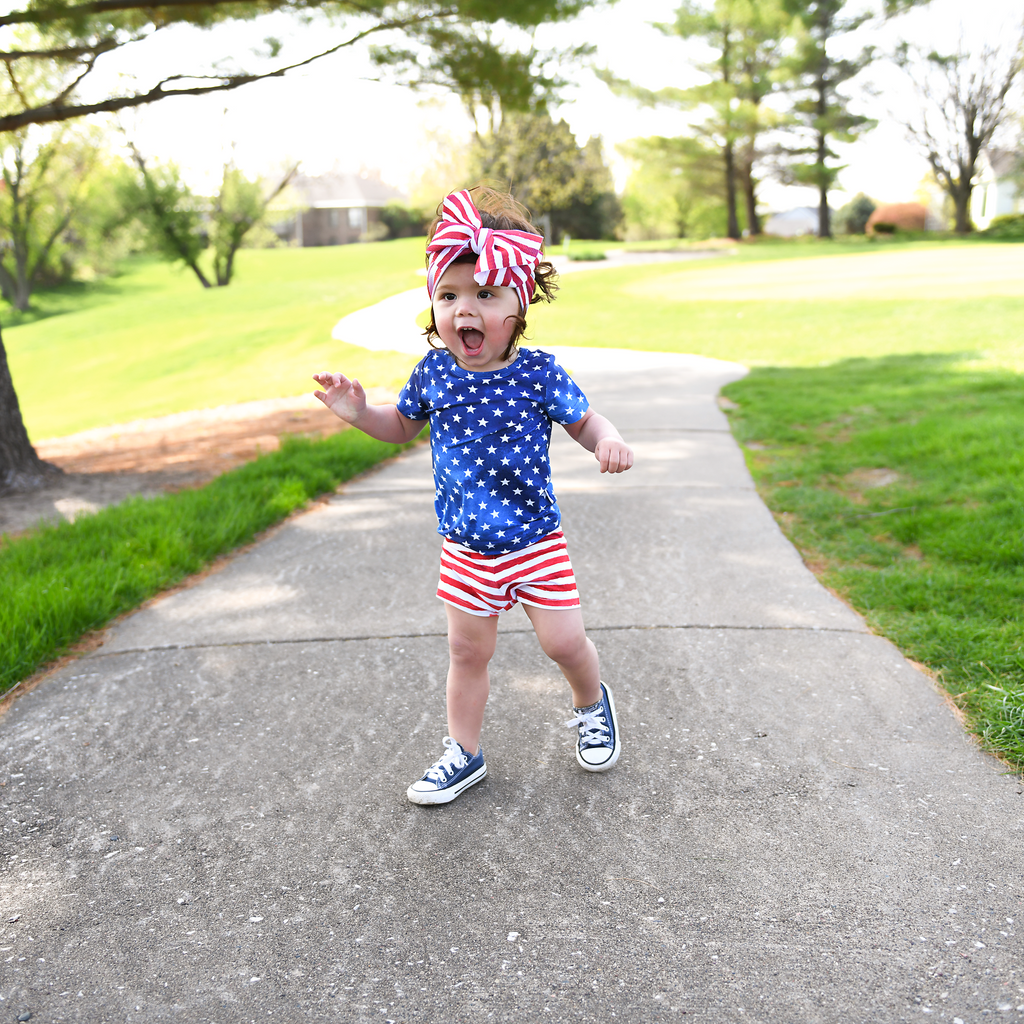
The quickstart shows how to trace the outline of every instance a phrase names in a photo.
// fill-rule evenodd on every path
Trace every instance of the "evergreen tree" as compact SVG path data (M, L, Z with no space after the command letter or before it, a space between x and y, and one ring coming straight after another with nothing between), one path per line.
M876 207L876 203L862 191L837 211L834 226L835 230L842 234L864 234L868 220Z
M833 163L839 157L832 147L833 141L851 143L878 123L851 110L852 99L841 89L875 60L874 47L864 47L855 57L841 58L834 56L837 40L858 28L873 16L869 11L847 16L844 12L848 0L783 0L789 13L795 16L800 26L796 50L786 65L790 84L797 97L793 105L794 124L805 141L795 147L784 147L782 151L789 159L784 180L814 187L818 190L819 237L832 238L828 196L844 166Z
M668 105L687 111L706 110L709 115L695 127L700 138L716 147L720 154L726 213L726 235L738 239L741 233L737 210L738 190L742 190L750 232L760 233L754 167L759 156L758 137L776 124L776 116L762 102L777 86L776 71L782 63L789 16L775 0L716 0L710 8L699 7L693 0L687 0L677 9L675 21L655 26L665 34L706 43L715 54L713 60L693 64L708 77L704 83L687 88L672 87L652 92L603 72L601 77L620 94L629 95L648 105Z
M475 171L478 178L494 180L510 190L531 212L543 228L548 242L558 242L566 232L575 237L594 238L611 237L618 219L618 208L611 175L603 160L600 141L596 136L580 147L565 120L555 122L548 114L509 114L504 117L499 128L480 138L475 148Z

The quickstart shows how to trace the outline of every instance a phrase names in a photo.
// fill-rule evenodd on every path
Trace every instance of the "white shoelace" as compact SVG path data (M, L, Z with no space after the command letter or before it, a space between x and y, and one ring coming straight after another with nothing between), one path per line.
M440 759L426 771L424 778L438 784L443 783L457 771L465 766L468 762L468 758L458 743L453 738L445 736L443 742L446 749Z
M564 724L568 727L578 726L580 730L580 746L584 747L609 745L611 738L602 703L588 711L578 712L574 718Z

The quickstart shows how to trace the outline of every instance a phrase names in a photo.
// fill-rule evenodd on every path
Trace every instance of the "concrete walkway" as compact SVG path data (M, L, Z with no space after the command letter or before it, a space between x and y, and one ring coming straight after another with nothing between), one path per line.
M435 810L408 805L403 791L441 748L446 647L442 606L433 596L437 555L428 451L422 447L348 487L206 579L122 621L105 645L18 700L0 724L3 837L0 1021L163 1022L307 1021L392 1022L674 1021L885 1024L928 1019L960 1024L1024 1020L1021 953L1023 786L972 744L930 682L816 582L760 502L713 395L742 368L692 357L586 355L562 353L592 400L637 448L636 469L622 477L601 478L591 457L557 431L556 481L589 626L617 695L625 746L620 766L605 776L582 773L573 758L566 686L541 653L520 610L504 617L484 738L490 776L452 805Z

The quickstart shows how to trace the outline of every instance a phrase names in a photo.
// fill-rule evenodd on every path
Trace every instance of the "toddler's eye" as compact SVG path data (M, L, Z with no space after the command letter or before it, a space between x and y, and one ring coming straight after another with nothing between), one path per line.
M478 292L478 298L487 298L493 296L493 292L487 289L483 289Z
M449 301L453 301L456 297L453 292L442 293L444 294L440 297L444 300Z

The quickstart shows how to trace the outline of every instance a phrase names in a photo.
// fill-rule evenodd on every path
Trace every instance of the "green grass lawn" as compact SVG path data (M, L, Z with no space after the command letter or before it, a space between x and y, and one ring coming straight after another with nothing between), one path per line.
M750 365L815 365L847 357L919 352L976 352L996 364L1024 369L1024 297L967 294L962 297L889 299L749 300L738 293L734 301L675 301L657 296L653 284L679 275L701 273L712 267L741 267L768 261L861 254L870 261L872 253L919 253L939 248L963 254L965 262L978 250L1006 251L1010 246L983 242L896 242L871 247L862 242L767 244L739 247L737 252L704 260L644 265L619 269L597 269L561 276L558 298L550 305L538 303L531 310L528 334L536 345L578 345L686 352L735 361Z
M929 665L964 708L983 740L1017 766L1024 766L1024 393L1024 295L1011 272L997 289L987 279L1019 261L1022 248L979 240L945 242L896 239L878 243L801 241L741 245L713 259L566 274L557 302L530 310L532 344L587 345L688 352L747 363L755 372L727 390L740 407L732 415L761 493L813 569L909 655ZM137 260L118 279L40 294L38 312L4 331L17 386L33 437L208 405L301 393L313 368L342 366L368 384L396 385L404 380L413 357L361 351L329 340L332 325L347 312L421 283L422 239L372 245L243 253L236 284L206 293L186 275L153 261ZM827 259L861 255L860 270L942 251L956 271L942 289L893 288L889 268L877 275L882 297L825 289L830 294L770 297L751 285L758 262L779 281L779 261L797 259L790 276L813 278L824 267L847 275L852 264ZM85 602L73 627L59 626L60 645L103 620L86 615L93 591L84 582L54 591L61 602ZM56 543L88 532L99 516L47 533ZM189 555L163 574L149 573L159 586L200 564ZM51 566L86 558L70 540ZM718 298L685 286L717 277ZM204 516L199 506L190 512L205 552ZM9 579L29 570L11 560L0 575ZM258 502L276 507L274 484ZM290 476L283 462L275 480ZM571 243L575 253L594 243Z
M85 632L105 626L114 617L203 568L215 558L246 542L319 494L336 489L339 484L403 449L371 439L357 430L347 430L321 440L287 439L279 450L222 475L204 487L150 499L135 498L69 523L46 526L11 540L0 539L0 694L75 643Z
M961 706L985 743L1018 767L1024 767L1024 379L1019 373L995 369L966 355L918 354L866 359L844 359L823 367L761 369L724 390L739 406L729 414L736 434L747 446L748 461L762 497L819 577L853 604L876 631L892 639L905 654L929 666Z
M399 241L312 249L242 250L236 279L228 288L203 290L188 271L146 257L130 261L119 276L85 285L41 290L29 315L0 309L11 368L31 438L38 439L125 421L222 404L298 394L309 389L312 369L343 367L366 383L393 387L405 380L413 357L369 352L331 340L330 331L341 316L422 282L422 238ZM564 274L557 302L531 308L529 335L536 344L593 345L691 352L758 365L812 365L849 355L882 355L894 352L976 350L991 353L1003 365L1024 363L1024 299L1001 297L868 301L678 301L649 292L658 282L702 271L813 256L927 251L957 245L967 254L979 243L804 241L735 246L713 259ZM572 242L574 253L596 243Z
M415 272L422 264L423 240L409 239L392 242L307 249L241 250L236 278L228 288L202 289L191 273L148 257L131 260L119 276L92 284L38 292L35 310L26 316L0 309L11 369L27 427L33 439L62 435L97 426L247 400L296 395L312 389L311 372L343 366L366 383L392 386L404 382L415 359L391 353L371 353L331 340L331 329L342 315L424 282Z
M966 713L971 726L988 747L1024 769L1024 391L1024 294L989 295L983 274L970 281L972 264L1020 262L1021 246L1003 248L984 240L941 242L894 240L872 247L863 242L762 243L713 260L565 274L558 301L532 315L535 343L603 346L688 352L742 362L756 369L725 391L740 407L730 414L736 434L744 443L759 492L814 571L908 655L929 667ZM878 253L912 258L938 249L950 255L964 279L942 294L877 297L750 298L740 283L755 262ZM671 299L672 288L659 286L712 268L734 269L737 286L731 301Z

